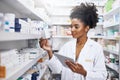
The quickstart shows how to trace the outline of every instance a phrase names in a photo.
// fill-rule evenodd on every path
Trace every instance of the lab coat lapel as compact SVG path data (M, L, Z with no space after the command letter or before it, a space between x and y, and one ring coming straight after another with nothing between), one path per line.
M81 51L78 58L77 62L81 62L84 57L85 56L86 56L90 46L90 42L89 44L90 40L91 39L88 39ZM76 44L75 46L75 50L76 52ZM75 54L76 54L77 53L75 53Z

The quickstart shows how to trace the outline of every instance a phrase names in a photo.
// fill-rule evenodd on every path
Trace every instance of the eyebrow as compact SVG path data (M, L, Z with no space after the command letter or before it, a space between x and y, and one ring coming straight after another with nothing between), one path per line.
M69 26L78 26L80 24L76 24L72 25L72 24Z

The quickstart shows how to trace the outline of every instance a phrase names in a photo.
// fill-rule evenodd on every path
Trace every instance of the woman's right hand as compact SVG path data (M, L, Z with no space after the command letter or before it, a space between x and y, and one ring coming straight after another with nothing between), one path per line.
M41 48L42 48L48 52L49 58L52 58L53 55L51 46L48 41L47 39L43 39L41 38L39 42Z

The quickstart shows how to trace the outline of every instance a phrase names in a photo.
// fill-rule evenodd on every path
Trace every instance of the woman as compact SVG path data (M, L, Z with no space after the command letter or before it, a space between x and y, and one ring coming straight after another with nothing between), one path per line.
M96 26L97 21L98 23L98 15L96 12L97 10L95 5L91 3L81 3L81 5L80 6L76 6L72 11L71 16L70 14L71 22L71 30L73 38L75 38L75 40L73 40L65 44L61 49L58 54L68 57L69 57L75 60L75 63L72 62L68 60L67 59L65 63L67 64L68 68L62 66L58 59L56 58L52 52L52 50L46 39L41 39L40 44L40 45L43 49L47 51L50 59L48 63L48 65L51 69L53 73L60 73L62 70L62 80L106 80L106 76L107 74L104 61L104 56L102 47L96 42L95 42L90 39L88 39L87 34L89 30L89 29L97 27Z

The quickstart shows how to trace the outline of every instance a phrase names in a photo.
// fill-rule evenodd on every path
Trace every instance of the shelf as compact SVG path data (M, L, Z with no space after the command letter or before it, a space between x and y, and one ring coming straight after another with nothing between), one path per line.
M116 36L115 38L116 40L120 40L120 36Z
M113 63L110 63L105 65L110 68L118 73L119 73L119 69L118 66Z
M110 36L111 37L107 36L104 36L103 39L115 40L117 40L116 37Z
M51 24L54 25L66 25L70 26L72 24L70 23L69 23L65 22L67 23L63 22L55 22Z
M99 22L101 23L97 23L97 26L103 26L103 23Z
M112 54L114 54L118 56L119 56L119 52L110 50L104 48L103 50Z
M106 13L104 15L105 18L108 18L117 13L120 11L120 7L116 7L118 8L113 9Z
M42 80L40 79L42 78L44 74L47 69L47 67L46 65L44 69L42 69L42 73L41 71L39 78L38 76L38 80Z
M116 37L112 36L108 37L110 36L104 36L103 39L115 40L119 40L120 38L120 36Z
M118 37L114 37L102 36L87 36L90 38L99 38L112 40L119 40L120 39L119 35ZM72 38L72 36L53 36L53 38Z
M115 27L115 26L119 26L120 24L119 23L113 23L111 24L111 23L107 25L104 25L103 28L108 28L108 27ZM104 23L105 24L105 23Z
M22 18L26 18L26 17L31 19L34 20L41 20L47 22L45 18L45 15L37 13L37 12L34 8L34 7L29 6L24 3L24 1L20 0L1 0L0 3L5 5L9 7L5 8L7 7L2 6L3 10L3 12L8 12L15 13L17 17ZM14 3L16 4L13 4ZM4 11L5 10L7 11ZM46 16L47 16L47 15L46 14Z
M105 36L87 36L90 38L103 38Z
M32 39L37 39L41 37L41 35L30 34L26 34L14 32L0 32L0 37L1 35L0 40L1 41L8 41L15 40L19 40Z
M53 38L72 38L72 36L53 36Z
M33 60L31 60L22 64L22 65L16 67L13 72L10 73L12 74L7 75L6 79L0 79L1 80L15 80L25 73L28 69L32 67L39 59L43 57L42 54L40 55L36 58Z
M115 36L117 37L112 36L108 37L110 36L87 36L90 38L99 38L111 40L120 40L120 36Z

